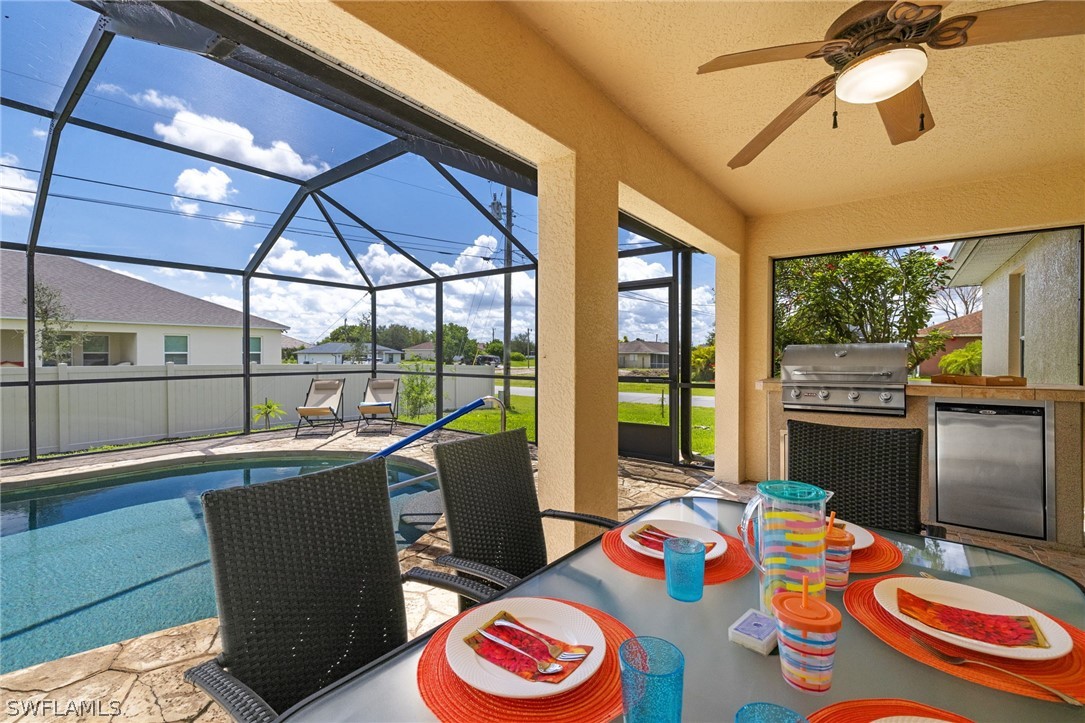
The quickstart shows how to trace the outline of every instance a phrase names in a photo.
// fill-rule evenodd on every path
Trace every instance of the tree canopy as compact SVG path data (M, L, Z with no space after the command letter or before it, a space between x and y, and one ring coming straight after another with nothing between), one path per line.
M929 324L932 317L932 301L948 280L952 259L929 252L925 246L905 250L890 249L778 260L775 267L774 334L774 354L777 365L784 346L791 344L878 342L906 342L910 345L909 366L914 367L943 348L948 335L938 330L918 340L917 333Z

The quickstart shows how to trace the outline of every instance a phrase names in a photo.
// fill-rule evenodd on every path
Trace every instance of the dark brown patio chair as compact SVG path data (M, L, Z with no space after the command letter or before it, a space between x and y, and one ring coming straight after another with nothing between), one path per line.
M453 554L438 558L437 562L504 587L547 565L547 554L541 517L549 517L592 524L610 529L618 525L618 521L593 515L552 510L540 512L525 429L516 429L505 432L441 444L433 448ZM461 609L467 605L461 596Z
M920 467L922 455L922 430L915 428L861 428L819 424L794 420L787 420L788 440L788 479L812 484L834 493L827 505L828 511L835 511L840 518L859 525L916 534L923 530L920 515ZM945 536L944 528L929 526L928 533Z
M392 525L385 462L380 458L290 479L207 492L202 497L216 591L223 654L185 672L185 680L195 683L239 721L270 721L297 702L407 641L407 630L400 569ZM446 587L475 599L484 599L493 592L480 584L442 572L415 569L401 577Z

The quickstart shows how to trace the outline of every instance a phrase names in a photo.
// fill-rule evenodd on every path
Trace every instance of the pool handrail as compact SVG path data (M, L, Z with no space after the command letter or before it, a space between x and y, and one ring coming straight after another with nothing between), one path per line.
M393 444L371 455L368 459L387 456L409 445L415 441L444 426L464 415L491 402L499 408L501 413L500 427L502 432L506 430L507 411L503 402L495 396L487 395L465 405L448 415L428 425ZM422 482L436 477L436 472L431 472L423 475L399 482L389 486L390 492Z

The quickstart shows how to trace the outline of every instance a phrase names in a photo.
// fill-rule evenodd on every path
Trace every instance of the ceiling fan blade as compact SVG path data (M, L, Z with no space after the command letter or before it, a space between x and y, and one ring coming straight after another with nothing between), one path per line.
M1085 34L1085 4L1076 0L1054 0L1047 2L1037 2L1005 7L952 17L938 24L924 39L930 48L941 49L1079 34Z
M832 92L835 86L836 75L833 74L817 82L771 122L728 162L728 166L734 169L747 165L799 118L825 96Z
M698 68L698 74L704 74L733 68L780 61L808 58L817 58L846 49L851 45L850 41L834 39L808 42L747 51L720 56Z
M892 144L894 145L915 140L934 127L935 123L920 83L916 81L913 85L889 99L876 104Z
M929 21L943 11L945 7L949 4L950 0L898 0L886 13L887 19L897 25L914 25Z

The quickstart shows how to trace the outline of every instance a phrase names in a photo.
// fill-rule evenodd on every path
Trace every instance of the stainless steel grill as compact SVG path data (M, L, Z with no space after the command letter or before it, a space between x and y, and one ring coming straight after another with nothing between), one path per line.
M904 343L875 343L867 344L794 345L785 347L782 358L783 406L785 410L804 410L900 416L905 415L905 386L907 382L907 367L908 345Z

